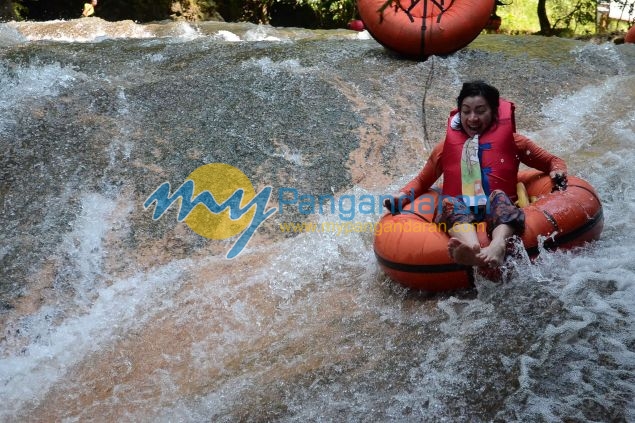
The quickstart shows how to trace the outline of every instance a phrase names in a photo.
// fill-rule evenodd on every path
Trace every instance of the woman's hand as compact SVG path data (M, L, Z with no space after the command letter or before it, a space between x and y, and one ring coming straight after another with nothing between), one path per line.
M567 182L567 177L566 172L560 171L552 171L549 175L552 181L553 185L552 193L557 190L562 191L566 190L568 181Z
M406 194L402 192L397 192L389 195L390 198L386 198L383 204L385 208L393 214L396 214L400 212L404 209L406 205L410 204L411 198Z

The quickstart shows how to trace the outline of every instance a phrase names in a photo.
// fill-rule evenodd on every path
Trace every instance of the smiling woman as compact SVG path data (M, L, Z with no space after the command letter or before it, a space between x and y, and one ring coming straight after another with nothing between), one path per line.
M525 227L524 212L512 204L517 198L517 176L520 162L549 174L559 184L558 189L566 189L566 165L563 160L543 150L527 138L516 133L514 103L500 99L499 90L483 81L473 81L464 83L457 99L457 109L450 113L445 140L434 148L428 161L418 176L401 189L401 193L414 192L415 198L429 190L439 177L443 176L441 211L435 218L435 222L447 224L451 238L448 245L451 256L457 264L474 266L499 266L504 264L506 241L515 234L522 234ZM491 243L482 249L472 223L486 221ZM399 194L392 195L397 203L410 201Z

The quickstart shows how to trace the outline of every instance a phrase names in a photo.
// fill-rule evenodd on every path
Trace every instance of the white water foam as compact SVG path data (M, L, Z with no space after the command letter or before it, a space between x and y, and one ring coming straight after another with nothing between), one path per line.
M283 41L283 39L279 33L272 28L267 26L257 26L256 28L250 29L244 34L244 39L247 41L275 41L273 42Z
M0 62L0 111L4 117L0 122L0 133L4 130L9 122L5 120L9 114L7 112L13 109L14 105L25 103L29 100L45 97L53 97L58 95L61 89L68 88L77 78L85 78L84 74L70 67L55 63L48 64L35 62L23 67L4 67Z
M129 209L119 207L112 201L96 193L85 195L82 199L82 214L72 223L74 230L66 236L59 249L59 257L68 257L67 269L72 268L77 279L72 283L76 293L73 301L76 306L67 311L59 309L62 305L48 305L21 320L17 337L26 337L29 341L20 354L3 357L0 361L0 395L5 403L0 412L0 420L10 420L18 416L21 408L28 404L37 404L50 387L57 383L74 364L92 353L101 351L106 345L126 335L131 328L143 326L152 316L169 306L169 299L187 279L182 277L192 266L192 260L176 260L145 273L139 273L121 280L109 280L110 286L105 283L109 276L102 273L102 260L107 253L102 244L105 235ZM51 317L61 314L69 315L57 326L51 324Z
M55 20L40 22L28 22L10 23L29 41L48 41L72 43L83 43L98 42L111 39L142 39L156 37L153 33L147 30L145 26L129 21L108 22L98 18L82 18L84 19L66 20Z
M596 136L588 127L594 125L593 120L606 109L606 105L612 102L615 94L620 88L624 82L628 82L629 78L615 77L604 80L600 86L589 86L569 97L564 97L557 98L543 108L543 114L549 119L543 129L534 134L527 134L537 140L548 140L550 149L557 154L562 153L573 154L582 149Z
M240 42L241 40L240 36L239 36L234 33L230 31L224 30L219 30L215 36L211 38L216 38L220 39L224 41L235 42Z
M13 45L26 43L28 40L21 34L17 30L11 23L4 23L0 22L0 46L8 47Z

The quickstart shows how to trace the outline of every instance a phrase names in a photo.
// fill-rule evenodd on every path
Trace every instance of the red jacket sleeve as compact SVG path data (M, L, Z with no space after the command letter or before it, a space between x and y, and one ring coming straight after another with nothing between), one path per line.
M412 189L414 189L414 194L416 198L431 188L431 187L439 178L442 174L441 158L444 142L439 142L433 149L426 163L423 168L416 177L403 188L400 191L404 193L409 194Z
M565 162L560 158L548 152L537 145L527 137L515 133L514 138L519 156L520 161L526 165L546 173L548 174L553 171L558 171L567 173L567 167Z

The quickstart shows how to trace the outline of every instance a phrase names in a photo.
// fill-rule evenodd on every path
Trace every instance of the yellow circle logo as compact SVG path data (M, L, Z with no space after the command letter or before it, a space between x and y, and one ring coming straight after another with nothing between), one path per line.
M239 208L243 209L255 197L256 193L248 177L240 170L230 165L222 163L212 163L197 168L186 178L194 182L193 199L206 190L210 193L218 205L222 205L226 201L240 189L244 190ZM221 213L213 213L203 204L197 204L183 221L196 233L207 238L220 240L229 238L240 233L249 226L256 211L252 208L234 220L230 215L231 208L225 208Z

